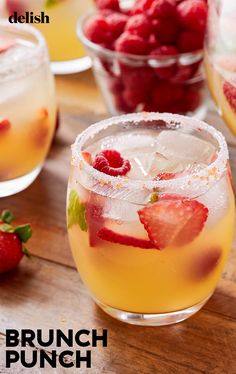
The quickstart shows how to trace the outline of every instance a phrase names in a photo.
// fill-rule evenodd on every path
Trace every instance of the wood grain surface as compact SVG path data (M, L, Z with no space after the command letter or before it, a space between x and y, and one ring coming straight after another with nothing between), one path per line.
M74 266L67 239L65 216L65 200L70 158L70 146L78 133L92 123L107 116L102 100L95 85L91 72L64 77L57 77L57 89L58 101L61 113L61 126L42 172L35 182L25 191L14 196L0 200L0 209L11 208L14 212L19 223L27 221L32 223L34 234L28 246L33 256L32 260L24 259L18 269L0 277L0 373L55 373L80 372L84 374L193 374L197 373L212 374L236 374L236 253L234 245L224 273L213 296L200 312L185 322L173 326L161 327L136 327L119 322L106 315L93 303ZM76 331L83 328L90 329L108 329L108 348L92 349L92 369L25 369L18 365L11 370L5 368L5 332L6 328L24 328L49 330L49 328L67 330L71 328ZM224 132L229 145L232 170L236 181L236 140L229 132L217 114L214 107L210 103L206 121ZM27 353L30 357L32 348L27 346Z

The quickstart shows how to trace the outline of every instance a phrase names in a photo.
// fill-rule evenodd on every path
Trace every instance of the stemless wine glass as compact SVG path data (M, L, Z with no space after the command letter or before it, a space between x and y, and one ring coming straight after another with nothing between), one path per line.
M24 189L32 183L40 172L50 146L55 129L56 106L54 80L51 72L45 40L39 32L32 27L25 25L12 25L5 21L0 21L0 138L0 197L11 195Z
M83 280L96 303L111 316L128 323L144 325L164 325L179 322L191 316L201 308L213 293L224 267L232 241L234 224L234 199L230 178L227 145L221 133L199 120L178 115L151 113L140 113L111 118L95 124L78 136L72 148L71 170L68 184L67 217L70 244L77 267Z
M208 23L205 47L205 63L209 88L212 96L218 108L219 112L232 132L236 135L236 4L235 0L209 0L209 12Z
M5 15L10 16L15 10L19 15L23 14L27 11L36 14L41 14L42 11L49 17L50 21L49 23L34 23L34 26L38 28L43 34L47 42L52 63L52 69L55 74L69 74L85 70L91 67L91 62L90 58L86 56L85 51L82 45L78 40L76 36L76 23L78 18L88 7L92 5L92 0L52 0L30 0L32 1L24 0L3 0L5 3Z

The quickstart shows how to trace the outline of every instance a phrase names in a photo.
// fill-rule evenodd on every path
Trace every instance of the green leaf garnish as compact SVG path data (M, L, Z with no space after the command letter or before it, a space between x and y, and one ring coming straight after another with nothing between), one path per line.
M149 203L153 203L152 204L158 201L158 194L157 193L153 193L150 198L149 201Z
M1 215L1 220L6 223L9 224L13 221L15 217L14 217L13 213L10 210L6 209L8 210L4 210Z
M85 215L86 211L85 204L81 203L76 191L72 190L70 193L69 198L69 204L67 212L67 216L68 220L67 224L68 228L71 228L74 224L78 224L80 227L82 231L87 231L87 224Z
M14 232L18 235L22 242L26 243L30 238L32 235L32 230L30 225L28 224L24 224L26 225L21 225L15 228Z

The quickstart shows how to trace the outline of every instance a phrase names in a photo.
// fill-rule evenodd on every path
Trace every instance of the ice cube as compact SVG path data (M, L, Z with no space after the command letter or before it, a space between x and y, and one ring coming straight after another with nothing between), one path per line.
M212 226L218 222L224 215L229 207L229 198L228 191L229 185L228 187L227 181L225 177L223 177L220 181L216 182L214 186L206 193L198 198L198 201L202 202L204 205L208 207L209 211L207 222L207 226Z
M208 163L216 148L210 143L204 140L198 138L192 135L179 132L177 133L173 131L162 131L159 135L157 139L156 147L156 151L164 155L167 159L188 160L189 162Z
M139 132L127 133L122 133L119 135L115 135L104 139L101 145L101 149L113 148L122 153L122 155L130 155L139 153L147 151L150 151L150 148L154 147L156 139L156 135L150 134L152 135L148 135L143 131L137 131Z

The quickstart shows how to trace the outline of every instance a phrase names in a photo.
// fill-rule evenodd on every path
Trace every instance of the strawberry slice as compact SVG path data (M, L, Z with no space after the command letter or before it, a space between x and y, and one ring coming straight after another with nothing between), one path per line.
M89 243L91 247L95 247L99 241L98 237L98 233L101 228L102 228L104 224L103 211L104 202L104 198L100 196L95 193L91 192L88 200L85 204L86 208L86 221L88 225L89 241Z
M184 175L184 173L179 172L173 173L175 172L164 172L157 174L157 176L153 179L156 180L169 180L180 177Z
M230 182L233 192L234 190L233 178L230 164L230 163L228 159L227 162L227 172Z
M208 215L208 208L198 201L179 197L172 197L167 195L164 196L155 203L147 206L138 212L140 221L144 226L150 239L155 245L156 248L162 249L172 245L181 246L187 244L193 240L199 235L203 228Z
M152 241L134 237L117 233L105 227L103 227L97 234L100 239L114 243L123 245L136 247L144 249L154 249L155 247L154 243Z
M198 256L193 258L192 264L190 264L189 269L190 276L193 280L198 281L199 281L205 278L211 274L216 268L219 263L222 256L222 249L219 247L212 247L205 250L203 251L205 252L200 252Z
M90 165L92 165L93 161L92 163L92 157L90 152L84 151L83 150L82 155L83 157L86 162Z
M236 87L231 84L228 82L224 82L223 87L223 91L225 96L233 111L236 112Z
M11 124L9 120L7 119L3 119L1 120L0 118L0 133L4 133L8 131L9 129L10 131L11 125Z
M0 53L4 52L13 47L15 44L16 43L14 39L7 37L2 37L1 35L0 40Z

